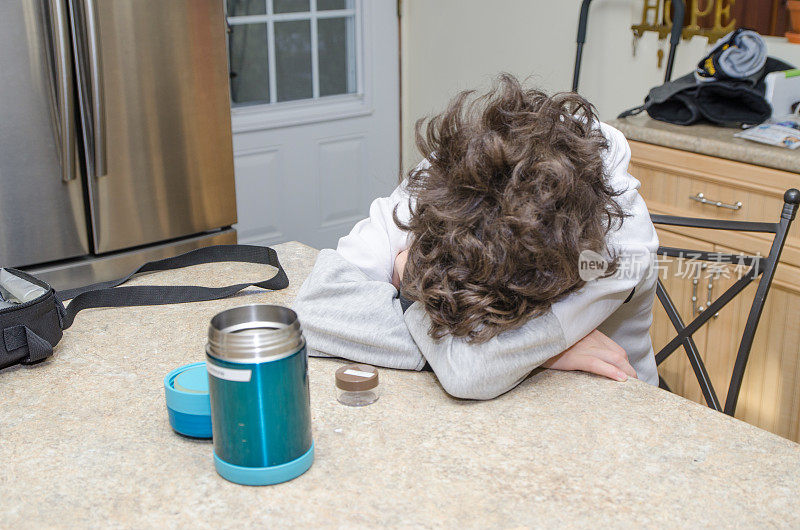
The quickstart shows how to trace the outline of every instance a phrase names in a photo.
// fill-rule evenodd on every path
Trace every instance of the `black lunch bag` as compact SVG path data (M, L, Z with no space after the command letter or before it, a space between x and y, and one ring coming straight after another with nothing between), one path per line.
M624 118L646 111L652 119L680 125L689 125L704 121L723 126L736 127L743 125L754 125L766 121L771 116L772 110L771 106L765 98L765 88L764 79L767 73L794 68L790 65L776 58L768 57L763 69L749 78L740 80L724 79L712 81L698 82L693 72L674 80L663 84L650 90L643 105L624 111L617 118Z
M28 302L0 309L0 370L16 364L33 364L43 361L52 355L65 330L71 326L77 313L86 308L157 305L214 300L228 297L250 286L273 290L278 290L288 287L289 281L274 248L245 245L218 245L193 250L175 257L148 262L123 278L58 292L45 282L25 272L10 268L4 269L12 274L45 289L46 293ZM139 273L171 270L199 264L219 262L242 262L269 265L277 268L277 273L270 279L258 282L244 283L217 288L196 286L127 286L117 287ZM64 307L63 300L71 300L68 306Z

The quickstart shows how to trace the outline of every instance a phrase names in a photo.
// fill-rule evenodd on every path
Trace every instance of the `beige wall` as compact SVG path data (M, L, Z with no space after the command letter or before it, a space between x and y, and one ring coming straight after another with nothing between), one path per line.
M413 125L418 118L439 111L457 91L468 88L485 88L498 72L508 71L547 91L570 90L574 59L576 31L580 0L401 0L401 26L403 165L407 170L421 158L413 144ZM650 34L640 40L633 58L630 25L641 17L640 0L594 0L590 13L590 20L581 76L580 91L596 105L603 119L610 119L626 108L640 104L649 89L663 81L663 69L657 68L657 50L661 47L667 52L667 43ZM706 40L696 37L690 42L683 41L679 47L674 72L676 77L690 71L707 49ZM789 44L783 38L769 38L770 53L800 66L800 45Z
M403 166L409 169L420 158L413 147L413 125L418 118L440 110L457 91L469 88L487 87L493 76L502 71L508 71L522 77L534 75L532 82L549 90L561 89L570 83L573 48L570 44L575 38L573 23L580 1L571 0L401 0L401 55L403 150Z

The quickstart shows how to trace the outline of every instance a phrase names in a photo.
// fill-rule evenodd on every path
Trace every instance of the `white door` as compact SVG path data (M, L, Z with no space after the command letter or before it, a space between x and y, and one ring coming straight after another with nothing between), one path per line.
M335 247L338 238L347 233L356 221L366 216L371 199L389 193L397 185L399 166L399 116L398 25L396 0L227 0L232 108L239 242L266 245L294 239L318 248Z

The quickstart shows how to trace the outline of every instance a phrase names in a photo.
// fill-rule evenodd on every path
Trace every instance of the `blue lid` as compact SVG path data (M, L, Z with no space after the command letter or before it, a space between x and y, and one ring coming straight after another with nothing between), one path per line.
M170 372L164 379L165 394L170 424L175 431L184 435L199 438L212 438L210 403L208 389L208 377L205 362L199 362L180 367Z
M177 375L173 381L173 388L183 392L195 394L204 394L208 395L208 382L207 371L204 363L200 363L200 365L188 367Z

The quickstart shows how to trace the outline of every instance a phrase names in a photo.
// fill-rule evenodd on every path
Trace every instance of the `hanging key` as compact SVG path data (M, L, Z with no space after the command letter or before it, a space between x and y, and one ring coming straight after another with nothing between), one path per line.
M642 37L642 34L635 31L633 32L632 41L632 57L636 58L637 49L639 42Z

